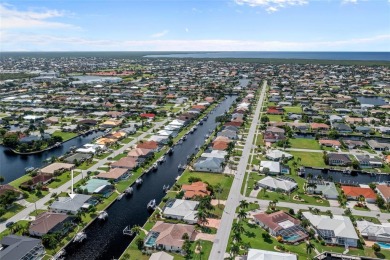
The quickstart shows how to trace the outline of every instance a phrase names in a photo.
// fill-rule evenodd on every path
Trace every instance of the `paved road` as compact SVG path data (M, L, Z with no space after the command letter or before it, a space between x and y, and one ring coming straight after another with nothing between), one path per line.
M68 192L71 187L72 182L69 181L61 186L55 189L51 189L48 195L34 203L31 203L26 206L27 207L6 221L7 222L0 223L0 233L6 229L5 224L11 221L16 222L20 220L28 218L31 213L36 209L41 209L46 208L45 204L51 199L51 195L54 193ZM135 144L147 135L151 133L154 129L158 129L169 120L167 119L160 122L155 123L155 126L144 133L119 149L114 151L113 153L105 158L100 160L95 164L85 171L83 172L91 171L95 171L106 163L108 157L114 157L119 154L120 154L127 149ZM76 183L86 176L85 174L80 174L74 178L74 183Z
M212 249L210 254L209 259L216 260L224 260L224 255L226 250L231 229L233 221L235 217L235 212L240 200L242 197L240 193L241 188L245 174L247 164L253 144L253 141L259 119L260 110L261 110L266 91L266 80L263 84L261 93L258 102L253 120L251 124L244 148L242 152L242 155L237 168L237 172L234 179L225 208L221 221L220 227L217 232Z
M319 210L324 211L331 210L332 214L340 215L344 214L345 209L344 208L336 207L328 207L312 205L294 203L286 202L278 202L276 206L291 208L295 210L296 211L300 209L304 210L308 210L310 206L311 207L314 208L318 208ZM390 213L382 213L378 211L363 211L352 209L351 210L353 215L361 216L372 217L378 218L381 222L387 223L390 218ZM261 210L265 210L269 205L270 200L263 200L247 197L242 197L242 199L244 199L248 201L249 202L255 202L259 204ZM379 217L376 215L380 213Z

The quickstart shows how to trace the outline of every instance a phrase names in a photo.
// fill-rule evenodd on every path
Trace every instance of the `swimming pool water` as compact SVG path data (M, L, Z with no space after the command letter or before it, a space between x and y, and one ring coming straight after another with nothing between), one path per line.
M390 243L378 242L376 243L383 249L390 249Z
M295 235L283 237L283 240L288 241L293 241L297 240L300 236L296 234Z

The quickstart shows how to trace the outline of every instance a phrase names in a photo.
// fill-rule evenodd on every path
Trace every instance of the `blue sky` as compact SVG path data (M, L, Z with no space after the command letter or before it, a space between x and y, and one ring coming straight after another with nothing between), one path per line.
M172 1L160 0L137 1L133 0L42 0L38 1L21 0L0 2L0 51L176 51L331 51L390 51L390 0L215 0L176 0Z

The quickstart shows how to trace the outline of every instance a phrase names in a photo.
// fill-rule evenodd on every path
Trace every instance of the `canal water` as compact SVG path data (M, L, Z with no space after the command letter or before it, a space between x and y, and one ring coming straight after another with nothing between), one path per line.
M379 97L369 97L361 96L356 99L362 104L367 104L377 106L385 105L387 104L386 102L383 98Z
M61 156L68 152L72 146L80 147L85 144L89 143L95 138L103 135L105 132L99 131L97 132L93 132L85 136L80 136L63 143L63 145L49 150L41 153L30 155L17 155L12 152L7 150L4 146L0 145L0 176L3 176L5 179L4 183L8 183L18 178L19 178L25 174L25 168L30 167L38 168L48 164L43 161L54 156L57 157Z
M92 223L86 230L87 239L80 244L72 243L67 246L66 250L66 259L99 259L103 260L118 258L130 243L132 238L122 234L123 229L127 226L137 225L142 226L146 221L150 214L147 210L147 205L150 200L155 199L158 205L164 196L163 186L168 184L172 187L178 174L178 165L186 164L187 156L196 153L195 146L199 147L204 144L206 137L210 130L214 130L217 125L215 118L228 110L236 98L236 96L228 96L215 110L202 125L198 125L198 129L193 134L189 134L186 140L180 145L175 145L173 155L167 156L167 160L158 167L157 171L148 173L143 176L143 184L139 187L134 189L134 194L130 197L123 197L121 201L116 201L107 209L108 219L104 222L97 220Z

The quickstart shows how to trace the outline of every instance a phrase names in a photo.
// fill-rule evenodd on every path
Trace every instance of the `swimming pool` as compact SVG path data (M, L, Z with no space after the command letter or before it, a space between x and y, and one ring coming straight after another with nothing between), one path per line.
M155 245L155 243L158 237L159 233L153 232L147 237L147 238L145 242L145 246L148 247L156 246Z
M378 245L383 249L390 249L390 243L381 242L377 242Z
M283 237L283 240L288 241L294 241L300 238L300 235L296 234L293 235L289 236L287 236Z

